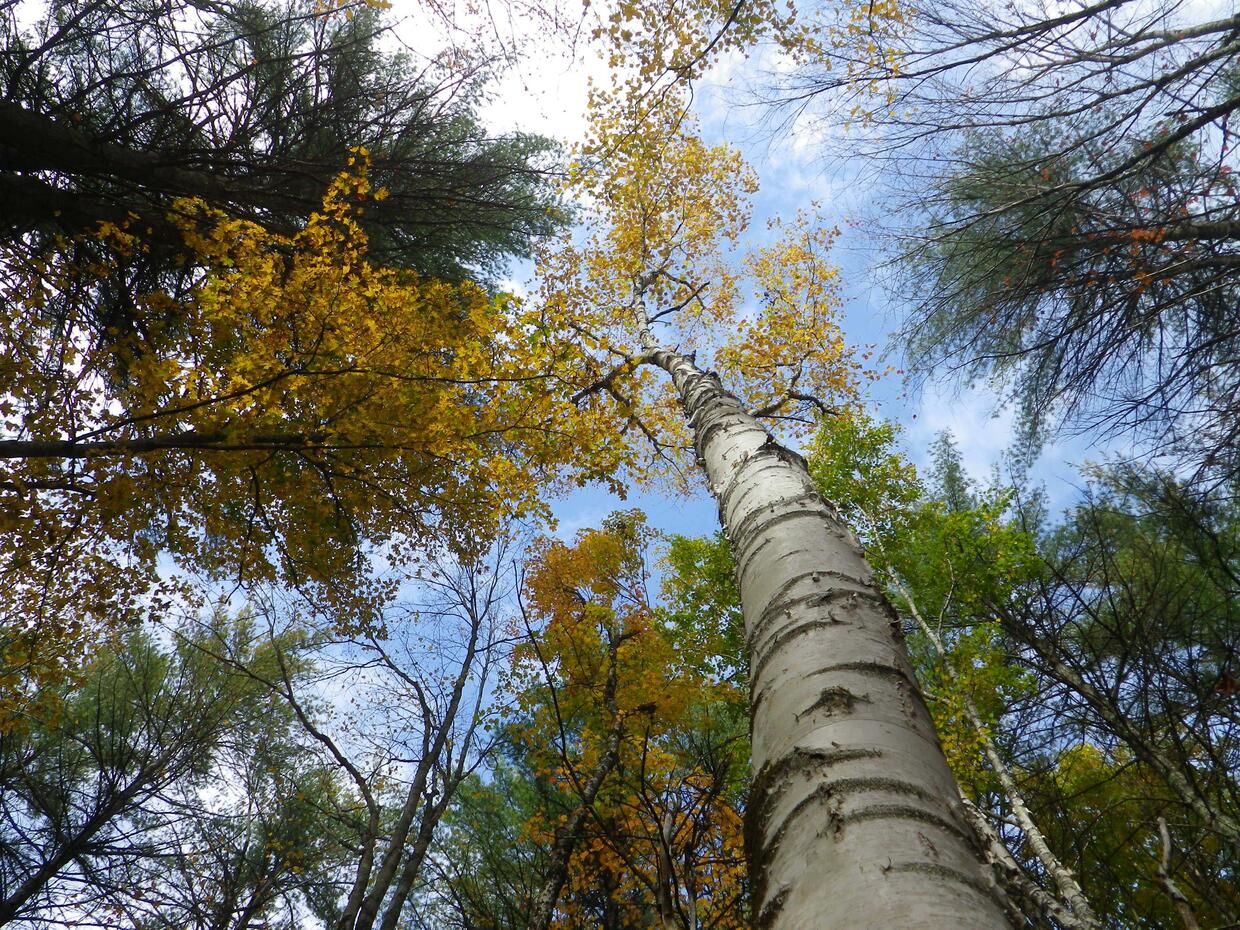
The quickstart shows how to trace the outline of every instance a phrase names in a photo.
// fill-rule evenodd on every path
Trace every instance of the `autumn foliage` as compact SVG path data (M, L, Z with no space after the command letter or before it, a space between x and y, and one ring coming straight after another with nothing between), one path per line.
M279 235L190 201L180 201L172 218L182 231L186 261L198 269L191 290L177 297L161 289L131 295L137 324L130 332L102 326L89 314L93 292L115 278L135 252L149 247L125 227L104 223L92 237L109 258L80 264L70 241L34 261L7 255L0 326L0 389L6 433L0 475L4 541L0 564L9 588L4 626L9 699L71 662L92 630L123 627L183 589L174 573L157 571L160 554L170 555L187 573L241 583L275 581L300 587L353 623L366 623L384 590L369 567L372 553L400 562L416 547L448 544L461 551L474 549L504 517L534 509L546 475L591 433L587 419L570 415L562 393L548 389L552 361L532 346L530 314L511 298L469 283L451 284L371 264L357 216L386 193L369 189L364 150L328 190L321 211L293 236ZM47 309L53 294L78 293L67 316Z
M617 926L745 926L746 869L742 846L741 795L747 749L742 729L747 697L737 684L703 674L650 601L648 561L652 536L639 512L615 514L600 529L581 532L572 544L544 540L531 562L526 588L532 639L518 649L511 683L519 695L515 719L508 727L546 793L547 805L533 813L525 828L530 842L549 847L572 819L564 813L589 802L589 816L581 819L565 869L564 893L555 915L555 927ZM596 796L587 802L581 788L605 758L616 733L619 747Z

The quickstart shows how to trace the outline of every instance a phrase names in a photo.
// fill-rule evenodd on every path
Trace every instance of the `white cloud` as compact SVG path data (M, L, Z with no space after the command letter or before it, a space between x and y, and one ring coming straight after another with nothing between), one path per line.
M985 475L1010 445L1013 437L1014 417L1010 408L999 408L994 393L982 389L931 384L926 389L906 431L907 442L915 464L922 468L928 464L927 450L931 442L945 430L951 433L960 449L964 466L973 475Z
M492 62L493 77L486 88L488 97L478 113L482 124L495 134L519 132L543 135L561 141L579 139L585 127L585 112L590 79L605 83L608 65L579 38L590 32L586 17L597 18L598 12L581 8L529 7L466 3L426 5L415 0L394 0L392 12L396 34L404 45L429 58L455 47L471 58L482 57Z

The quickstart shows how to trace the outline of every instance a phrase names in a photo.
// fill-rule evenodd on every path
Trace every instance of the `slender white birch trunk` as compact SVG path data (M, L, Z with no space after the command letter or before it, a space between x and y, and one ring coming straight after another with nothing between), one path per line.
M1171 877L1171 862L1172 848L1170 834L1165 818L1160 816L1157 821L1162 850L1162 854L1156 875L1160 885L1174 903L1179 914L1185 930L1199 930L1199 924L1192 908L1191 903Z
M711 376L674 352L649 349L644 357L670 374L680 396L736 562L750 657L753 761L756 777L748 813L747 842L755 888L755 930L1010 930L1000 892L963 815L958 794L906 656L898 620L876 586L855 537L817 491L800 457L784 448Z
M1069 930L1079 927L1079 920L1058 898L1035 883L1015 859L985 815L961 792L961 803L966 816L982 843L986 860L995 873L1007 894L1010 905L1009 910L1018 926L1026 925L1025 917L1041 914L1047 919L1037 922L1037 926L1057 926Z

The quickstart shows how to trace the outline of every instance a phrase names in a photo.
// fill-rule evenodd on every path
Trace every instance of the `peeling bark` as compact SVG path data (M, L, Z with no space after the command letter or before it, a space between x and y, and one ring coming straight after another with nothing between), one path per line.
M900 928L904 930L985 930L1011 927L1001 892L974 839L904 649L898 619L875 585L855 537L816 489L800 457L779 444L717 381L677 353L650 347L643 358L670 373L694 433L695 445L735 559L750 652L754 783L746 827L758 930L804 930L808 928Z

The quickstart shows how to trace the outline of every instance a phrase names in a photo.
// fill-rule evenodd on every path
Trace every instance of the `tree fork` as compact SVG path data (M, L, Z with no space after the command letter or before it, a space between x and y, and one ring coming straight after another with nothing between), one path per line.
M751 719L755 782L746 825L746 843L755 885L757 930L785 930L899 927L903 930L1010 930L1003 894L977 846L905 651L898 619L876 587L855 537L816 489L800 456L780 445L718 381L683 356L665 349L648 349L643 358L671 375L695 438L695 446L734 555L750 652L753 696Z

